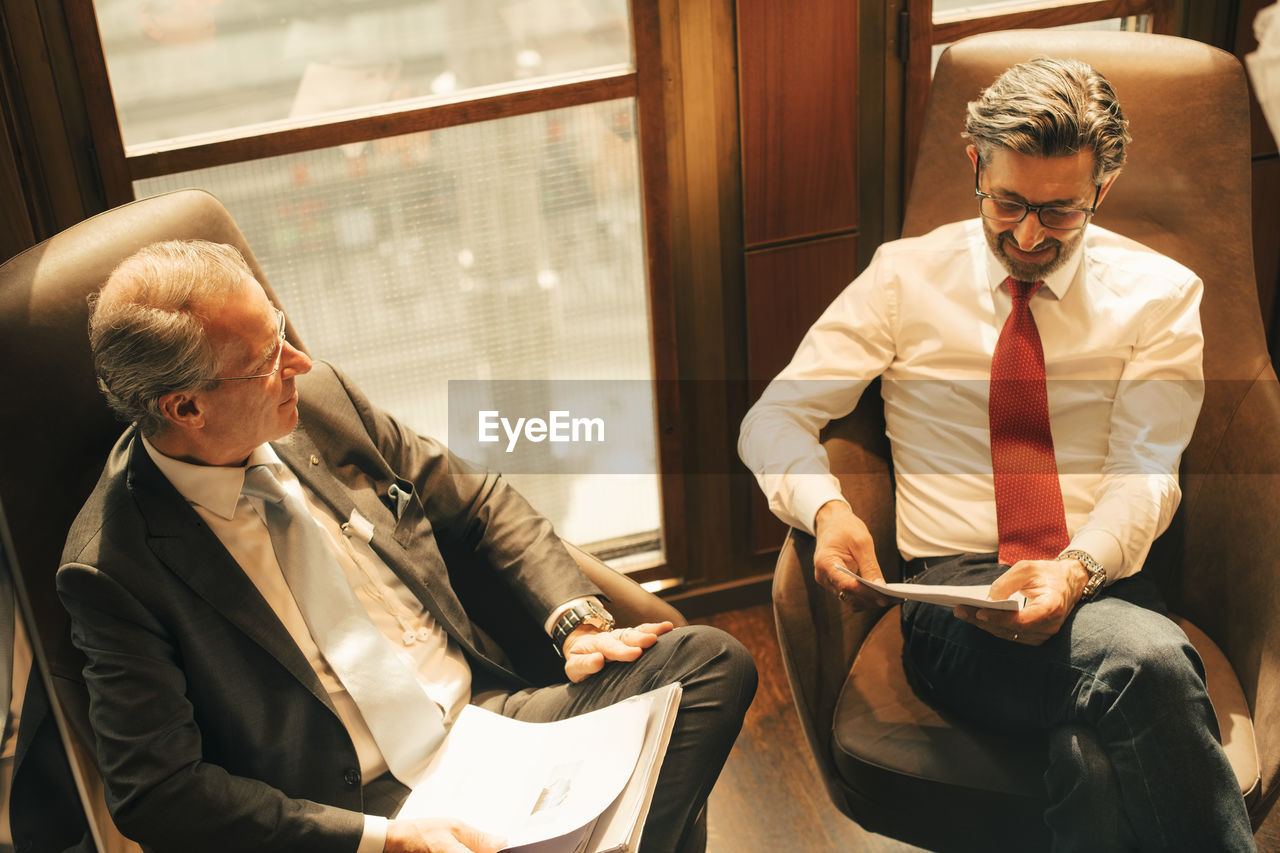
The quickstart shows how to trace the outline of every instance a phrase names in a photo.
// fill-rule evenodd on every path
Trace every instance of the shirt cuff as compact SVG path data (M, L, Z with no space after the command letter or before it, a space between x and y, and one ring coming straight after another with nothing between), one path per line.
M1067 548L1085 551L1102 565L1107 573L1106 584L1109 585L1124 576L1122 572L1124 565L1124 555L1119 543L1113 535L1105 531L1096 529L1084 529L1077 531Z
M365 815L364 830L356 853L380 853L384 850L387 833L388 819L384 817L371 815Z
M843 497L838 488L831 488L827 486L824 477L822 484L815 483L808 488L796 489L793 495L792 502L797 520L807 524L807 532L816 536L816 514L827 503L833 500L839 501L849 506L848 501Z
M554 610L544 624L544 631L549 637L552 636L555 624L564 613L580 603L591 602L602 609L608 610L603 605L599 598L595 596L587 596L585 597L576 598L564 603Z

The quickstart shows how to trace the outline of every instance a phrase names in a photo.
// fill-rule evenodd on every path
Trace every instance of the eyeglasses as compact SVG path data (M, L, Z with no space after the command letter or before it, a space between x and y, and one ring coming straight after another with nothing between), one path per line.
M285 327L286 319L282 309L275 309L278 319L278 337L273 365L269 372L252 375L229 377L215 377L215 382L236 381L258 379L272 376L279 370L285 345Z
M1069 207L1050 205L1032 205L1019 201L993 196L980 190L980 166L975 171L975 195L980 198L980 212L983 217L1006 224L1014 224L1022 222L1030 211L1035 211L1041 225L1052 230L1077 230L1083 228L1094 213L1100 196L1101 184L1097 185L1093 205L1088 208Z

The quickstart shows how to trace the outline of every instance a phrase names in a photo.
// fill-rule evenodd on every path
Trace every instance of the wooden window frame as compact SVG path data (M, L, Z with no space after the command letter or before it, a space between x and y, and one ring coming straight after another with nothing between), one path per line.
M625 98L635 98L638 120L638 143L651 336L662 531L662 555L657 561L627 571L637 582L686 580L688 540L685 510L678 388L668 380L678 377L675 301L672 283L666 152L662 36L657 4L638 0L630 2L633 66L467 90L450 99L422 98L331 116L187 138L171 144L139 145L127 153L118 121L93 0L63 0L106 204L113 207L133 200L136 180L402 135Z

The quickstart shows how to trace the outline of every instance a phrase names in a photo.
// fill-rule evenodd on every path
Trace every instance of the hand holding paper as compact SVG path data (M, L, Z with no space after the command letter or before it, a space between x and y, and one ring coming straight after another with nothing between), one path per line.
M1040 645L1058 632L1080 600L1088 573L1078 561L1069 560L1024 560L1014 565L991 584L989 594L996 598L1024 596L1024 606L1015 612L1001 612L989 606L976 607L970 604L961 604L955 607L955 616L1002 639L1029 645Z
M919 601L947 606L965 605L977 608L1014 611L1021 609L1027 601L1026 596L1018 592L1003 600L990 600L990 585L939 585L900 583L891 583L864 578L858 580L884 595L895 598Z

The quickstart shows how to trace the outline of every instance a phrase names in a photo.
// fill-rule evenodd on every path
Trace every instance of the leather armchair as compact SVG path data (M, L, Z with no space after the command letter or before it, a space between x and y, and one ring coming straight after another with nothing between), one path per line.
M1146 566L1207 663L1210 695L1255 828L1276 799L1280 762L1280 550L1275 531L1280 488L1280 389L1271 365L1259 312L1251 249L1249 114L1243 69L1233 57L1203 44L1162 35L1043 30L993 33L960 41L945 52L937 66L903 227L904 236L920 235L944 223L977 215L962 130L965 104L1007 67L1040 54L1087 60L1111 79L1132 126L1129 162L1096 217L1097 223L1172 257L1196 271L1204 280L1206 401L1181 469L1183 500L1171 527L1154 546ZM813 582L812 537L792 530L780 553L772 590L779 637L800 718L830 797L844 813L867 829L931 849L984 851L1048 849L1048 832L1042 820L1046 741L1008 740L963 724L915 697L902 669L898 610L854 613ZM896 571L892 468L879 395L872 387L852 414L827 426L823 440L846 497L871 530L882 567Z
M48 660L58 700L75 734L71 751L77 769L91 790L96 782L87 712L87 696L80 676L82 658L70 643L68 619L55 593L54 578L68 527L98 478L110 447L122 431L96 387L87 339L87 296L98 289L117 264L142 246L159 240L199 238L232 244L240 250L274 302L276 297L229 212L210 193L184 190L128 204L82 222L0 265L0 407L0 442L11 450L0 472L0 498L8 516L39 639ZM569 548L584 571L610 598L609 608L621 624L668 620L686 625L679 611L581 550ZM562 664L532 618L507 622L508 638L496 637L508 651L532 650L517 662L534 681L563 680ZM114 829L99 808L98 821L111 846ZM300 346L297 330L287 325L289 340Z

